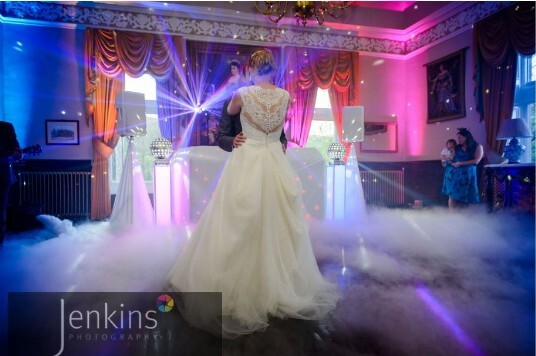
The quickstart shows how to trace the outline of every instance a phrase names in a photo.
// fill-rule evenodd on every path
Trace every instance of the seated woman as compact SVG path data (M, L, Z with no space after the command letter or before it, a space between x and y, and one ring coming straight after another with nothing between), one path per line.
M483 157L483 147L475 141L470 131L465 128L460 128L457 134L457 140L458 144L455 150L455 154L452 160L451 169L446 170L441 193L449 197L448 204L450 211L461 205L473 204L479 202L479 197L477 177L477 165Z

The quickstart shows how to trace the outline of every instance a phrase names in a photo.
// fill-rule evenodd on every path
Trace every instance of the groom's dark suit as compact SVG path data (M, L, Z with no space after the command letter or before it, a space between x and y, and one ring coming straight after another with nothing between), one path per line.
M224 103L223 107L220 121L218 129L218 143L219 147L226 151L231 152L233 148L233 140L235 136L242 132L242 127L240 121L240 114L230 116L227 112L227 107L230 100L229 100ZM280 138L281 143L283 143L286 149L287 144L287 140L284 131L282 131Z

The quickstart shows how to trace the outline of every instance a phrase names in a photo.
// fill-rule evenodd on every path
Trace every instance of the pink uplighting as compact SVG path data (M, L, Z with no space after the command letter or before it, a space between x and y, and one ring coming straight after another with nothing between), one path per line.
M171 223L171 178L169 165L155 165L153 178L154 182L154 201L155 221L157 225L167 225Z
M189 170L188 161L181 156L175 157L171 164L171 201L172 219L173 223L180 225L189 223L190 218L189 209L190 204L188 192L190 184L188 170Z
M392 11L403 12L408 8L416 3L415 1L353 1L352 6L360 7L364 7L388 10Z

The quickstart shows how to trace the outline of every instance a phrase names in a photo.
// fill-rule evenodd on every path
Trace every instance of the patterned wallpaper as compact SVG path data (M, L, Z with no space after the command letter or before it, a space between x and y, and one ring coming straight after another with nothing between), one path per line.
M234 40L249 44L292 45L306 47L400 55L408 54L469 26L478 21L513 3L492 1L476 2L460 12L426 29L407 41L394 40L333 33L322 33L287 29L283 30L263 25L246 25L229 22L187 18L186 14L166 15L148 14L139 12L90 7L83 2L73 5L62 3L28 2L9 1L0 3L0 21L29 21L81 25L89 27L108 28L159 33L168 33L206 41L223 42Z

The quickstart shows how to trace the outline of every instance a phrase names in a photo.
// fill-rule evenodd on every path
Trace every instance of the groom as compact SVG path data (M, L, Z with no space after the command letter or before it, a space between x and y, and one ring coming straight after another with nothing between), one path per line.
M217 139L219 147L226 151L231 152L235 148L239 147L247 140L243 133L240 121L240 114L232 116L227 113L227 107L230 100L226 100L224 104L218 129L218 139ZM283 130L281 133L280 139L283 151L286 152L287 144L287 139Z

